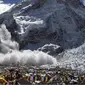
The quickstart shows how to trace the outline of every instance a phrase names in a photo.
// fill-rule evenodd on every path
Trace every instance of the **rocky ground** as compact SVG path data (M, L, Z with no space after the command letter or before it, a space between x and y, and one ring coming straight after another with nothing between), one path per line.
M83 73L81 74L77 72L79 71L74 70L61 68L57 67L52 69L53 68L49 69L43 69L39 67L33 66L21 66L23 67L19 66L21 67L17 66L19 67L8 67L3 70L3 72L1 72L0 76L4 78L7 82L7 85L9 85L11 84L8 84L12 82L12 84L10 85L83 85L85 84L85 74ZM15 82L17 81L18 83L13 84L14 81Z
M18 53L20 54L19 57L21 57L21 52L15 52L14 50L24 49L39 50L49 54L56 58L57 58L57 60L61 59L60 62L61 66L66 68L68 67L74 69L80 70L84 72L85 72L85 7L77 0L54 0L49 0L40 6L40 3L35 4L30 6L30 1L26 0L25 0L19 4L15 5L12 9L5 13L0 15L0 26L1 24L0 31L0 56L1 56L0 60L2 60L1 62L5 59L2 58L7 57L5 60L7 60L9 61L4 64L10 63L9 62L11 59L8 59L8 56L12 56L11 55L13 51L13 55L12 57L15 57L17 53ZM35 71L37 76L39 71L40 75L39 73L40 78L42 76L40 74L47 74L51 75L49 81L52 80L51 84L52 83L57 84L57 83L63 85L61 84L71 85L75 83L78 85L80 84L80 85L84 84L85 80L85 75L82 73L81 75L77 72L70 69L66 69L60 68L59 67L55 69L40 69L40 67L36 67L34 66L32 67L31 66L32 75L34 75ZM22 68L21 73L19 71L19 74L25 75L28 70L27 75L30 73L30 66L25 66L23 67L16 67L14 71L15 79L16 81L16 76L15 74L17 69ZM7 75L11 76L11 74L9 70L6 70L11 67L13 66L6 66L7 67L5 71L5 66L1 66L1 74L7 72L8 72ZM26 55L28 58L28 52L23 53L22 51L22 53ZM35 81L31 81L31 84L35 84ZM39 79L38 79L41 85L42 83L43 82ZM44 54L43 56L39 55L39 57L44 57ZM24 80L25 80L22 76L21 78ZM46 81L45 84L48 84ZM47 72L51 72L50 74ZM35 54L35 53L36 52L32 53ZM23 58L25 58L24 55ZM29 76L25 77L27 78ZM8 80L10 80L9 77ZM29 81L27 80L26 80L27 82ZM17 42L14 41L16 40ZM37 8L36 6L37 4ZM55 79L55 83L54 81Z

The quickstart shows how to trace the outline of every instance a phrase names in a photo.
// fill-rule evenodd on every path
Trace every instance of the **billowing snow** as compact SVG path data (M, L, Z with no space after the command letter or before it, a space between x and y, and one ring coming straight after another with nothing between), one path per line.
M60 62L59 62L61 67L70 68L74 69L75 70L76 69L82 72L82 71L85 72L85 44L81 45L80 47L76 48L66 51L65 52L63 55L63 57Z
M7 30L5 25L3 23L0 28L0 52L2 53L6 53L13 50L18 50L19 48L19 46L17 42L11 40L11 35L9 31Z
M7 11L12 7L15 5L13 4L14 5L8 4L1 3L0 6L0 14L1 14Z
M19 34L22 34L19 36L23 36L22 40L24 37L25 36L29 33L30 30L37 28L38 29L45 28L46 27L46 23L44 22L47 18L48 17L53 13L54 13L57 7L56 3L55 5L56 1L57 0L51 1L53 0L47 0L46 4L44 4L44 6L38 9L31 11L28 13L27 12L25 16L21 15L22 16L18 15L20 16L16 16L17 14L21 14L25 11L30 8L30 3L28 6L24 6L24 8L22 5L22 9L18 11L19 12L14 14L14 18L16 22L19 26L19 32L18 30Z
M0 58L0 63L4 65L6 64L7 65L14 64L12 63L16 64L19 63L23 65L27 64L28 65L46 65L47 64L52 65L52 64L56 65L57 63L56 59L49 55L42 52L36 51L27 50L25 51L21 51L23 52L17 51L12 51L10 54L10 52L4 55L5 54L0 54L1 55Z
M65 67L69 68L76 69L83 71L85 71L85 52L84 54L85 50L84 47L85 45L84 44L81 46L77 48L72 49L67 51L66 50L64 54L63 52L63 56L61 60L62 61L55 60L57 59L52 56L48 55L48 54L41 51L33 51L29 50L19 51L19 46L17 42L11 40L11 35L8 30L7 30L5 25L2 25L0 28L0 64L6 64L8 65L14 63L18 64L16 63L20 62L22 64L38 65L42 65L44 66L48 64L53 65L51 64L56 65L60 65L61 67ZM20 26L19 33L22 34L26 35L26 33L28 33L30 29L35 29L35 28L39 29L40 28L44 28L46 24L45 25L44 20L57 10L62 9L63 9L63 4L59 5L59 6L55 4L56 0L52 1L53 0L48 0L47 4L44 5L43 8L41 8L30 12L29 15L25 16L21 15L22 16L13 16L16 21ZM59 20L60 19L62 20L60 22L63 24L63 28L64 26L68 27L67 31L68 33L71 32L70 34L72 35L74 31L75 36L76 35L78 35L75 31L75 29L69 29L70 27L72 28L72 23L69 28L69 25L64 23L65 22L62 23L62 22L63 20L61 16L60 18L60 15L64 14L64 11L58 11L60 12L59 16ZM0 4L0 13L2 13L10 9L11 7L11 5L4 4ZM76 9L76 13L81 12L78 14L83 14L81 10ZM22 10L26 10L24 9L29 8L29 6L25 6L27 7L23 7ZM53 30L50 31L56 32L54 31L57 29L54 29L55 27L53 24ZM67 39L70 41L71 43L71 39ZM75 38L72 39L76 40L76 36ZM74 28L78 28L76 27L74 26ZM53 5L52 3L53 1ZM42 11L40 10L42 9ZM84 4L84 1L83 2ZM30 16L31 15L33 16ZM69 18L69 15L68 16ZM39 17L36 17L37 16Z
M24 16L20 16L15 18L15 16L13 17L17 20L15 21L20 24L20 28L19 32L20 30L19 34L25 34L26 36L26 31L28 33L30 29L37 28L43 27L42 28L45 26L45 22L44 24L43 20L35 18L35 17ZM29 28L29 29L28 30L28 28Z
M1 25L0 32L0 63L4 65L4 64L9 65L13 63L16 64L19 62L21 63L19 64L25 64L36 65L40 65L53 64L57 64L57 63L56 59L51 56L40 51L36 51L26 50L28 51L24 50L26 51L21 51L21 53L18 49L19 47L17 42L11 40L11 35L9 31L7 30L5 25L3 25L5 24Z
M19 47L17 42L16 44L16 42L11 40L11 35L9 31L7 30L5 25L3 24L2 23L0 30L0 53L1 51L0 56L0 64L7 65L14 64L12 63L17 64L19 61L19 63L25 65L23 64L36 65L42 65L51 64L52 66L52 64L56 65L57 64L57 60L51 56L47 54L40 51L33 51L29 50L21 51L21 53L18 49Z

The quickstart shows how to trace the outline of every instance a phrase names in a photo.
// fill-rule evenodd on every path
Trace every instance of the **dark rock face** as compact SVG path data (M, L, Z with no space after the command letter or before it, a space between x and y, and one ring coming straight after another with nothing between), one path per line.
M26 0L26 1L20 3L22 4L18 4L11 9L8 13L5 13L0 16L0 24L4 23L7 27L7 29L11 32L13 39L14 39L20 43L20 47L21 49L23 48L29 43L33 44L40 43L43 41L46 42L48 42L59 45L60 46L65 49L77 47L81 45L84 41L85 37L84 35L85 31L84 26L85 28L85 18L82 17L84 17L85 9L81 3L77 0L73 1L75 0L45 0L45 2L44 2L41 0L43 4L41 6L38 2L37 5L40 5L40 7L34 8L34 5L36 6L36 4L33 5L30 5L31 2Z
M16 37L17 33L16 35L17 26L16 21L14 19L12 14L8 13L4 14L3 13L0 17L0 24L5 24L8 30L12 35L12 38L16 39Z
M57 45L51 44L47 44L37 50L42 51L49 54L50 55L54 56L58 55L58 54L63 52L64 51L63 48Z

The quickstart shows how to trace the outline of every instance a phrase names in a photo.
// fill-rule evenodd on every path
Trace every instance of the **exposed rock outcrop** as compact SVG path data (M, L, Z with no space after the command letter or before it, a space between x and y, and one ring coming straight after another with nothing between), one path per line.
M63 52L64 51L63 48L57 45L51 44L47 44L37 50L42 51L49 54L50 55L54 56L58 55L58 54Z
M62 53L58 52L60 53L56 54L57 53L56 51L51 55L55 55L55 53L57 57L60 56L61 60L61 64L65 66L69 65L68 67L72 66L77 67L74 69L77 69L83 66L84 65L79 63L81 62L77 62L80 66L76 65L76 59L80 59L82 60L83 61L85 54L81 54L84 53L84 50L83 50L85 47L84 47L78 51L79 48L82 48L82 43L84 46L85 40L85 7L77 0L36 0L39 2L33 3L29 0L25 0L19 4L15 5L12 9L5 13L1 15L0 16L0 24L2 24L4 23L9 31L12 35L12 38L16 40L20 45L20 49L22 49L28 46L29 46L29 49L33 48L30 45L30 44L34 46L34 48L36 47L36 49L40 48L40 43L42 48L45 44L47 44L51 43L59 46L63 48ZM81 58L80 57L80 55L74 54L74 52L80 52L81 55ZM49 50L47 50L51 52L50 53L54 51ZM71 63L70 61L71 58ZM37 45L37 47L35 46ZM27 47L26 49L28 49ZM71 52L72 50L72 54ZM67 60L68 58L68 62ZM75 65L77 66L74 66Z
M44 40L46 42L54 43L61 46L66 49L69 48L77 47L83 43L84 41L84 37L83 32L84 34L84 30L85 24L84 26L85 20L85 18L83 18L85 11L85 10L82 4L77 0L76 1L72 0L53 0L55 1L49 0L44 0L44 2L41 0L37 3L31 4L31 1L26 0L16 5L7 13L5 13L0 16L0 21L1 25L2 23L6 24L7 28L11 33L13 38L17 40L20 44L20 48L24 48L28 43L32 43L34 44L42 42ZM40 7L34 7L38 5L40 5Z

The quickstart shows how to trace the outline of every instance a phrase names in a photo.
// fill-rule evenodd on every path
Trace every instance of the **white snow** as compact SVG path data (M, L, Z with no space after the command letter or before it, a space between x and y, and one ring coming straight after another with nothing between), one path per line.
M43 6L38 9L31 11L30 12L28 11L30 13L25 13L29 16L24 16L22 15L23 16L18 15L20 16L15 16L19 13L21 14L22 12L23 11L26 11L27 8L29 9L30 5L23 7L25 6L22 6L22 11L19 11L18 12L18 13L14 14L14 18L17 24L20 26L19 31L18 33L22 35L19 36L23 36L22 40L24 37L25 36L29 33L29 30L37 28L37 29L41 29L46 27L46 23L45 22L48 17L53 13L56 11L57 5L56 3L55 5L56 1L57 0L51 1L53 0L47 0L47 1ZM25 7L26 9L24 9Z
M59 63L61 67L70 68L74 69L75 71L75 69L81 72L85 72L85 44L81 45L80 47L76 48L66 51L65 52L63 56L63 57Z
M6 53L12 50L18 50L19 48L19 46L17 42L11 40L11 35L9 31L7 30L5 25L3 23L0 28L0 52L5 53Z
M57 64L61 66L61 67L65 67L79 70L84 71L85 71L85 52L84 54L85 50L83 48L85 48L85 47L83 47L84 45L81 47L72 49L72 50L65 51L65 52L61 61L59 63L54 57L42 52L43 51L33 51L29 50L19 51L18 49L19 47L17 42L11 40L11 35L6 28L5 25L2 25L0 29L0 52L1 50L0 57L0 64L5 64L10 65L8 64L16 63L20 62L22 64L39 65L43 65L42 67L46 67L45 65L50 64L57 65ZM62 8L63 5L62 4L58 6L59 5L54 4L57 1L55 0L54 1L50 0L41 8L30 12L30 15L26 16L19 16L15 17L14 15L14 17L17 23L21 25L20 26L19 32L20 34L24 34L28 33L30 29L39 28L37 29L45 27L44 19L45 21L46 19L46 18L57 10ZM0 4L0 14L10 9L13 5L7 4L2 4L4 3ZM82 9L76 9L76 13L78 13L82 15L84 13L80 10ZM30 6L25 6L27 7L23 7L22 10L23 10L29 7ZM82 0L83 4L85 3L85 0ZM68 30L73 32L73 30L71 29L72 30L66 29ZM55 31L54 27L53 29L53 33ZM63 13L64 12L60 13L63 14ZM52 3L53 2L53 5ZM33 16L30 16L31 15ZM37 16L39 17L36 17ZM65 24L64 25L65 27ZM56 47L55 48L56 50ZM81 50L82 49L84 50Z
M0 14L1 14L7 11L12 7L14 6L14 4L10 5L12 4L8 4L0 3Z
M38 51L25 50L21 52L19 51L12 51L10 54L10 52L4 55L5 54L0 54L1 55L0 58L0 63L4 65L7 64L5 65L9 65L13 63L18 64L16 63L20 62L20 64L25 65L23 64L32 65L42 65L51 64L49 65L55 64L53 65L57 64L57 63L56 59L49 55L45 53Z
M19 47L17 42L11 40L11 35L9 31L7 30L5 25L3 24L2 23L0 30L0 64L7 65L9 65L13 63L17 64L19 62L24 65L25 64L30 65L28 64L33 65L47 65L45 64L56 65L57 64L57 60L51 56L47 54L40 51L33 51L29 50L19 51L18 47L19 49Z
M0 39L9 40L11 39L11 35L9 31L8 33L8 30L7 30L5 25L3 24L2 23L0 30Z
M43 27L41 28L45 27L45 25L44 21L39 18L37 18L30 16L32 17L28 16L21 16L15 17L14 15L14 18L16 21L20 26L19 32L20 30L19 34L25 34L25 36L27 32L28 33L30 29L38 28Z

